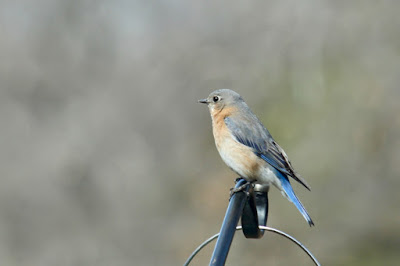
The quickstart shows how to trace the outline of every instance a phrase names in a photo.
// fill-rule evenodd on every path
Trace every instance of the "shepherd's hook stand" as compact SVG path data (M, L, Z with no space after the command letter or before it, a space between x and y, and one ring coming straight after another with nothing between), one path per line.
M213 240L218 237L210 262L210 266L221 266L225 264L234 235L236 230L242 229L246 238L261 238L263 235L265 230L277 233L291 240L304 250L317 266L320 265L314 256L298 241L289 235L274 228L266 227L268 212L268 186L264 186L256 185L255 187L242 178L238 178L236 181L235 189L244 188L239 191L234 193L231 197L230 202L221 227L220 233L215 235L208 239L197 248L185 262L184 266L187 266L198 252ZM242 226L236 227L241 216Z

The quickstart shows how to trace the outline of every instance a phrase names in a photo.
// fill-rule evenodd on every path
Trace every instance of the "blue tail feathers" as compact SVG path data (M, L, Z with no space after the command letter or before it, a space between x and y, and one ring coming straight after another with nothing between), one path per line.
M304 207L295 194L289 181L287 177L286 177L280 172L276 170L274 172L281 182L282 187L284 191L288 197L293 203L303 216L306 220L310 226L313 226L314 224L311 218Z

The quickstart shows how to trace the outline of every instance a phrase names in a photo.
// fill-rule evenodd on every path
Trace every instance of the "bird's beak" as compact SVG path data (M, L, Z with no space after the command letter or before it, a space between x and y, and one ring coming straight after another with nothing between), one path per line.
M208 103L207 99L202 99L197 101L200 102L198 103L208 104Z

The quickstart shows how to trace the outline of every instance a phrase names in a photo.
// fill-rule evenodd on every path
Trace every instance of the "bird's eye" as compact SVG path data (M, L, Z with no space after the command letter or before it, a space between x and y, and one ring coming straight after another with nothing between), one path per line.
M214 96L213 99L214 102L216 102L220 100L220 97L218 96Z

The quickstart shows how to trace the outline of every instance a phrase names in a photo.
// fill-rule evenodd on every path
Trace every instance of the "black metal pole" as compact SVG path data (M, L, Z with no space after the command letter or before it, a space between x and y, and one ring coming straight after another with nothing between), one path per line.
M225 216L220 232L210 263L211 266L223 266L225 263L236 229L240 217L241 217L243 209L247 199L247 194L251 185L249 184L241 191L234 193L231 198ZM241 178L238 181L235 186L235 189L245 185L247 181Z

